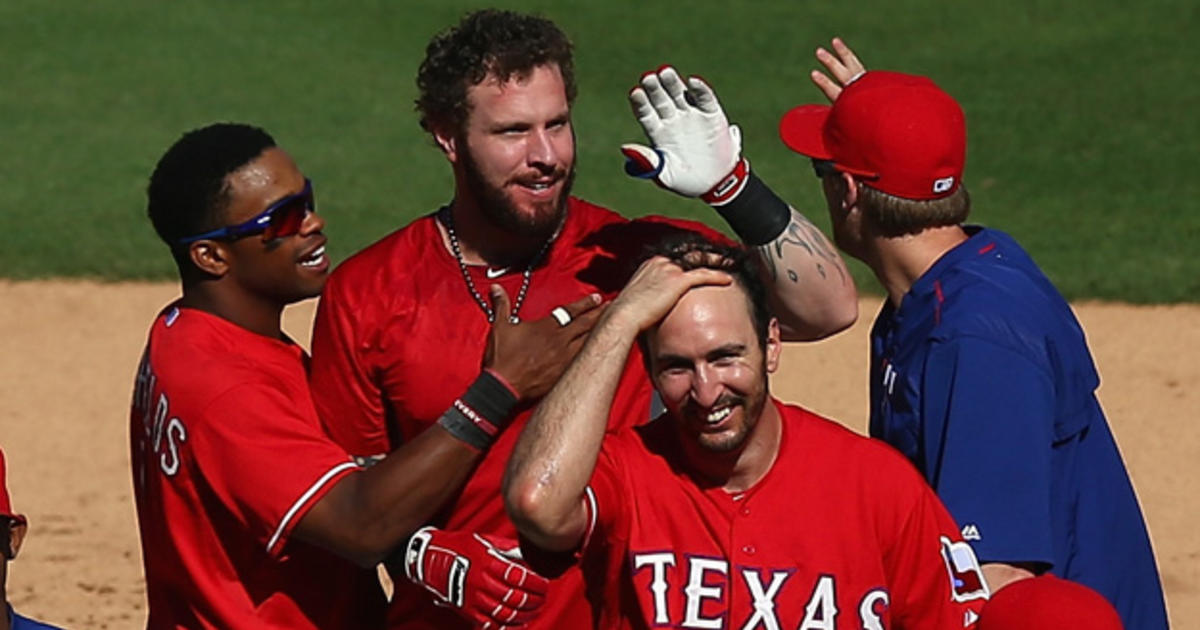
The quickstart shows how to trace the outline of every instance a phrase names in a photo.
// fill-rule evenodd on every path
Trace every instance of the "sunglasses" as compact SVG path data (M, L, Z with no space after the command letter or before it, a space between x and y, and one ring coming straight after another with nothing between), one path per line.
M299 193L287 196L273 203L262 212L246 222L236 225L223 227L197 235L182 238L177 241L181 246L203 239L223 239L234 240L261 233L263 242L296 234L300 231L307 213L317 211L311 181L306 178L304 189Z
M825 160L814 158L811 161L814 172L818 178L822 179L827 176L835 174L839 172L836 168L834 162L830 160Z

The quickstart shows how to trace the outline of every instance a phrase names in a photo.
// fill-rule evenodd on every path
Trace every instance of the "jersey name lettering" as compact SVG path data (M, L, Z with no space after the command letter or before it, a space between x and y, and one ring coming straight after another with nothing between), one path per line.
M180 464L179 448L187 439L187 429L178 417L169 417L169 401L165 392L160 391L154 396L158 380L150 365L147 352L143 357L137 373L134 398L134 413L141 416L143 433L140 443L143 453L143 463L150 460L152 454L157 454L160 468L168 476L173 476L178 472ZM146 471L142 468L139 472L139 481L144 484Z
M736 628L743 630L782 630L786 627L807 630L834 630L838 614L835 576L826 574L805 585L794 580L795 569L768 568L739 565L731 575L728 560L684 553L681 559L672 552L656 551L631 554L633 574L636 587L647 589L653 608L653 624L685 628L707 629ZM889 596L887 589L876 587L863 594L856 608L862 627L873 630L885 628ZM777 604L781 597L804 600L803 619L780 619ZM750 601L752 610L748 616L733 626L727 618L730 600ZM678 594L682 594L683 601L679 603Z

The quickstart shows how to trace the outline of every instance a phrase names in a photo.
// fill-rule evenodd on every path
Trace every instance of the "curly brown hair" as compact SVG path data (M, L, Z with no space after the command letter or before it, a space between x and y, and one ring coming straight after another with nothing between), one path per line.
M557 65L564 81L568 103L573 103L576 93L573 64L573 47L566 35L551 21L542 17L495 9L486 9L469 13L456 25L435 36L428 46L417 76L419 95L415 102L422 128L432 133L435 126L449 125L452 129L461 130L469 112L467 93L469 87L477 85L492 75L504 83L514 76L522 79L539 66Z

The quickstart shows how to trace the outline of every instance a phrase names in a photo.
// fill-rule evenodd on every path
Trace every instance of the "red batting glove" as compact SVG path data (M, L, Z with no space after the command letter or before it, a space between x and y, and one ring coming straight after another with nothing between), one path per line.
M544 600L549 581L520 563L521 555L517 540L482 536L478 534L443 530L426 526L413 534L407 542L404 565L407 578L429 590L438 605L454 608L460 615L482 628L517 627L532 622Z

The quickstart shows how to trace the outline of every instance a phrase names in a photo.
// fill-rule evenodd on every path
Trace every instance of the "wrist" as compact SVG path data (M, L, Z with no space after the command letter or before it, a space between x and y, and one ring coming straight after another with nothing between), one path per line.
M615 302L602 314L591 336L604 336L606 344L617 343L632 343L641 331L641 325L640 321L620 305Z
M791 208L781 199L756 175L749 170L748 161L746 165L744 179L733 196L725 196L720 204L711 204L714 208L730 226L745 245L753 247L760 246L774 241L784 232L791 220Z
M450 408L438 419L438 424L456 438L479 450L486 450L494 441L500 432L511 422L513 410L518 402L518 396L508 383L492 370L485 368L459 398L455 399Z
M744 158L739 158L734 165L733 169L708 191L701 195L701 199L710 205L716 207L724 206L732 201L741 194L749 180L751 171L748 160Z

